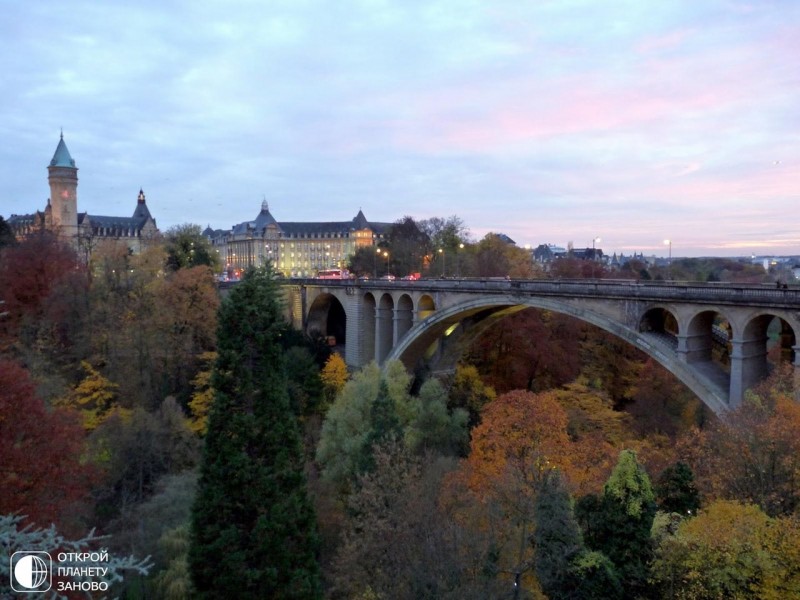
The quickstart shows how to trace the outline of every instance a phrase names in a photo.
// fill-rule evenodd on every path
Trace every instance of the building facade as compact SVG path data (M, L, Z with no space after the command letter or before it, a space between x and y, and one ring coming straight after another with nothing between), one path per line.
M147 206L144 192L140 189L133 215L129 217L104 216L78 212L78 169L66 145L62 133L55 152L48 166L48 180L51 193L44 210L24 215L11 214L8 223L18 240L42 231L50 231L72 244L79 250L88 254L100 241L109 240L126 244L132 252L138 252L151 240L159 236L156 223Z
M279 222L271 215L268 204L264 201L256 218L233 226L229 231L213 230L209 227L204 232L220 256L221 264L226 266L229 275L234 275L251 266L261 266L270 260L275 269L287 277L315 277L320 271L346 268L349 258L360 248L375 245L388 234L391 224L369 222L361 210L351 221L335 222Z

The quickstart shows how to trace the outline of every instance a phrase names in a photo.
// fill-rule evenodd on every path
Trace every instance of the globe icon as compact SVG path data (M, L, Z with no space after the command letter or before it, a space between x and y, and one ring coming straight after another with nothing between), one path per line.
M23 557L16 563L14 570L14 575L17 582L22 586L29 589L34 589L43 585L47 579L48 575L48 565L41 556L31 554Z

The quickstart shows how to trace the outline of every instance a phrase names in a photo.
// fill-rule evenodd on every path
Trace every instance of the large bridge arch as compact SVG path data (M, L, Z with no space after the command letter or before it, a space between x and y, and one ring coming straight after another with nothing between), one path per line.
M650 356L672 373L689 388L716 413L721 413L728 409L728 393L707 377L693 369L691 365L679 359L669 344L665 343L658 337L638 330L638 324L642 315L636 320L637 328L628 327L613 319L579 304L548 297L524 297L508 295L498 295L465 300L441 309L414 325L392 350L386 358L400 360L410 369L414 369L422 359L429 358L438 351L440 359L447 362L443 366L452 368L466 344L475 337L462 332L454 347L447 348L447 338L458 332L463 322L478 321L484 329L489 322L506 315L530 307L566 314L598 327L626 341ZM438 350L432 350L438 344Z
M328 293L323 293L315 297L309 308L305 328L307 334L314 337L334 338L336 344L346 344L346 329L347 321L346 312L341 302L335 295Z

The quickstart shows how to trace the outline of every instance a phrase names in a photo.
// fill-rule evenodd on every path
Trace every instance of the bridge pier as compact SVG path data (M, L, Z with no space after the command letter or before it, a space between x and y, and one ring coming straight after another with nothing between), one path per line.
M729 403L730 408L735 408L742 404L745 391L754 386L768 374L766 344L767 339L765 335L757 335L747 339L733 338L731 342L731 354L730 358L731 364Z

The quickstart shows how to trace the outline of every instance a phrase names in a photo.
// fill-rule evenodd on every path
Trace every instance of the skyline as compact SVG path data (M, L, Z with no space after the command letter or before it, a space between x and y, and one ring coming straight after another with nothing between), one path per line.
M79 169L79 210L94 214L128 216L142 187L161 231L186 222L222 229L255 218L265 198L277 221L344 221L362 210L370 221L391 222L404 217L460 216L476 241L491 231L508 235L520 246L548 243L588 248L597 236L605 253L668 255L664 239L672 240L672 256L800 255L800 230L790 222L800 199L800 3L723 0L642 5L634 1L477 2L446 0L438 2L345 1L332 6L318 0L260 2L142 2L135 6L45 0L37 3L9 2L0 29L0 49L6 92L0 100L2 216L44 210L48 194L46 169L61 132Z

